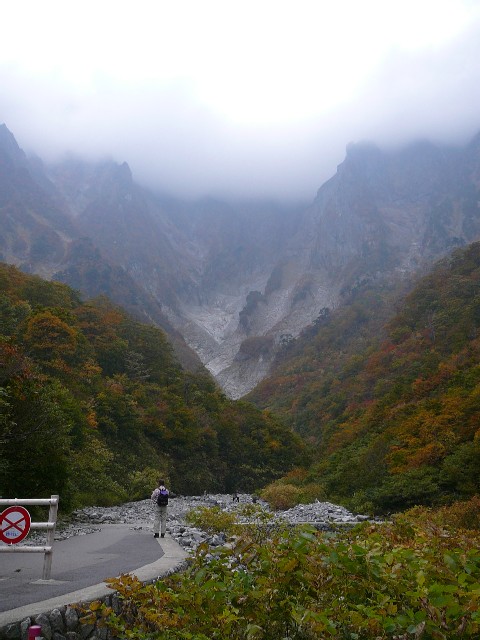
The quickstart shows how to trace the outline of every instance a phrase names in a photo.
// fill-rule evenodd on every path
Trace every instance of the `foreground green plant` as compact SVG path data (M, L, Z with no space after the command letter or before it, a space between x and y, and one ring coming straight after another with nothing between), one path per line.
M104 607L102 614L113 633L123 638L190 639L235 639L276 640L287 638L302 640L316 639L393 640L478 638L480 634L480 536L476 533L439 524L429 511L416 510L415 516L407 513L386 524L364 524L353 530L329 537L307 527L287 531L273 532L270 540L257 543L248 533L238 541L234 548L212 552L205 546L200 547L188 572L146 586L130 575L111 581L110 586L118 591L123 602L121 616Z

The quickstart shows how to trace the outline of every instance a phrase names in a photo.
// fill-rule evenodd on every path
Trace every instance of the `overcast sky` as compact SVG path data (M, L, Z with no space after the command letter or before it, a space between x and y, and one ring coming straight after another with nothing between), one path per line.
M334 174L349 142L368 139L382 146L400 145L419 136L449 143L462 143L480 130L480 0L251 0L115 0L14 0L2 3L0 49L0 118L16 137L20 146L51 162L69 150L95 160L107 155L119 162L128 161L137 181L182 196L219 195L312 198L320 185Z

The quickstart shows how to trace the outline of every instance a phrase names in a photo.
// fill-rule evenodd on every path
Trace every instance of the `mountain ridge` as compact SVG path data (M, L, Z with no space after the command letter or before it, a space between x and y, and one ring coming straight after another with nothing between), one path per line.
M346 155L333 177L322 185L311 204L285 205L261 202L224 202L210 198L191 203L159 196L135 183L128 165L107 161L94 165L72 158L45 168L45 174L54 190L56 207L63 202L62 212L81 237L87 236L106 261L134 283L139 301L146 295L159 314L178 332L231 397L241 397L267 375L282 344L298 336L305 327L315 322L324 309L334 309L346 301L350 291L361 283L402 279L414 271L428 269L435 259L480 237L480 134L464 147L441 146L422 141L399 150L384 151L371 143L348 145ZM6 258L31 270L46 269L39 259L30 265L12 252ZM68 268L54 271L60 278L74 278ZM155 313L146 314L156 322Z
M5 125L0 125L0 219L3 227L0 236L0 260L17 266L27 273L33 273L50 280L56 280L70 284L89 298L104 294L109 295L114 302L123 306L138 319L156 324L166 331L182 364L193 371L204 368L196 355L186 344L182 336L171 324L155 298L140 287L122 267L109 261L93 238L84 233L62 194L50 179L46 168L38 158L30 160L18 146L13 135Z

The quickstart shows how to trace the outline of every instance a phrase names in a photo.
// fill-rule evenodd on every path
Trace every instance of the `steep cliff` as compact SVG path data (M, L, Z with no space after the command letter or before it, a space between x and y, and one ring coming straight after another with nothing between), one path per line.
M369 282L390 282L412 272L427 269L435 259L480 237L480 135L464 148L442 147L423 141L402 149L382 150L371 144L348 145L345 159L333 177L322 186L311 204L282 205L266 202L224 202L207 198L197 202L184 202L148 191L135 183L128 165L107 161L93 165L74 158L43 169L26 158L3 128L1 186L3 229L1 249L4 260L43 275L64 279L87 293L106 291L116 301L147 319L178 332L232 397L240 397L253 388L268 372L279 348L296 336L326 310L340 306L354 289Z
M75 210L65 193L57 188L39 159L29 159L18 146L13 135L4 124L0 126L0 261L16 265L24 271L67 283L79 290L88 298L105 294L143 321L158 325L166 331L182 364L191 370L202 369L202 364L193 350L188 347L180 333L176 330L162 311L159 301L145 289L137 283L118 261L111 260L95 237L96 229L91 232L85 231L73 214Z

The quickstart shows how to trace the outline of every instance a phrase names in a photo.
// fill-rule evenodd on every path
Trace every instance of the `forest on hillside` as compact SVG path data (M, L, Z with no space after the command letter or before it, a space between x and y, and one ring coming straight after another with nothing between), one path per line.
M196 494L206 491L254 491L305 461L305 448L300 437L284 426L270 412L260 410L247 402L234 402L226 398L208 375L188 373L177 362L164 332L158 328L139 323L104 297L84 302L78 293L65 285L22 273L14 267L0 264L0 495L15 497L60 495L63 508L69 509L88 504L105 505L147 497L160 474L166 477L175 493Z
M356 511L381 513L399 511L418 504L439 506L480 493L480 242L441 260L432 271L413 286L363 283L348 293L348 304L335 310L324 309L315 323L283 348L274 375L262 382L246 401L229 401L208 375L188 373L178 364L163 330L137 322L104 297L84 302L69 286L22 273L12 266L0 265L0 494L15 496L60 493L65 509L87 504L109 504L146 497L160 472L167 477L175 492L192 494L210 491L258 490L267 486L263 495L280 507L322 498L341 503Z
M454 253L441 261L405 295L400 296L387 284L376 288L361 286L352 294L348 305L331 312L327 310L295 341L286 346L273 375L258 386L248 397L259 406L278 412L293 429L304 437L315 452L315 462L311 467L294 471L270 488L270 494L285 504L302 498L309 487L314 486L316 493L360 511L387 512L398 511L418 504L435 505L468 498L480 492L480 244L476 243Z

